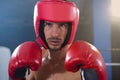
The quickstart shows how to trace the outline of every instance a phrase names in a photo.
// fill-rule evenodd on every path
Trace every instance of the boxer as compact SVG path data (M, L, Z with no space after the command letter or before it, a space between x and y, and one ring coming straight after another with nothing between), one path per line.
M71 2L67 0L40 0L35 4L34 13L34 26L36 37L36 41L28 41L21 44L15 49L11 57L9 64L9 74L11 79L16 80L84 80L83 77L86 80L107 80L106 65L105 67L103 59L100 53L100 52L93 48L89 43L83 41L78 41L74 43L73 42L76 32L78 24L79 16L79 10L75 4L74 2ZM93 74L89 78L88 74ZM92 56L92 57L89 56L93 55ZM104 78L99 78L102 77Z

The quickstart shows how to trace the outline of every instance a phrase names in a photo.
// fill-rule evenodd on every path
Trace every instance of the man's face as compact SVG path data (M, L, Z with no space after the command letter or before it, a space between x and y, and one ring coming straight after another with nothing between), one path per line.
M59 22L55 22L45 21L44 26L44 30L45 38L49 48L52 50L59 50L64 42L65 39L68 31L68 23L61 22L57 23Z

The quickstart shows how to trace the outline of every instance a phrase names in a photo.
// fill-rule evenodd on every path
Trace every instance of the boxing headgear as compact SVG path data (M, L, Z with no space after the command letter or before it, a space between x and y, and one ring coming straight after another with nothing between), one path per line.
M34 11L34 27L37 39L35 40L39 43L45 48L49 48L48 47L46 43L44 38L43 40L43 34L39 33L44 30L40 30L43 29L43 24L42 26L40 21L47 20L45 21L60 22L70 22L72 23L71 28L71 30L69 38L66 43L65 45L71 43L72 43L72 42L74 39L76 33L79 17L79 10L74 3L69 1L63 0L40 0L42 1L38 1L35 6Z

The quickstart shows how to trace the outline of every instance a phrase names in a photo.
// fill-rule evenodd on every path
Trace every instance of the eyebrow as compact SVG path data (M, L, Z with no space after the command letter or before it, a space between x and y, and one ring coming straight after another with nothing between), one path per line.
M69 22L57 22L45 21L45 23L59 23L62 24L60 23L69 24Z

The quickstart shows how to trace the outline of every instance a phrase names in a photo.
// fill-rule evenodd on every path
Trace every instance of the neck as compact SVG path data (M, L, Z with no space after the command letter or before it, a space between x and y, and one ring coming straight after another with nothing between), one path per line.
M50 50L49 49L50 53L51 60L55 61L59 60L57 61L62 60L65 58L65 52L64 52L61 50Z

